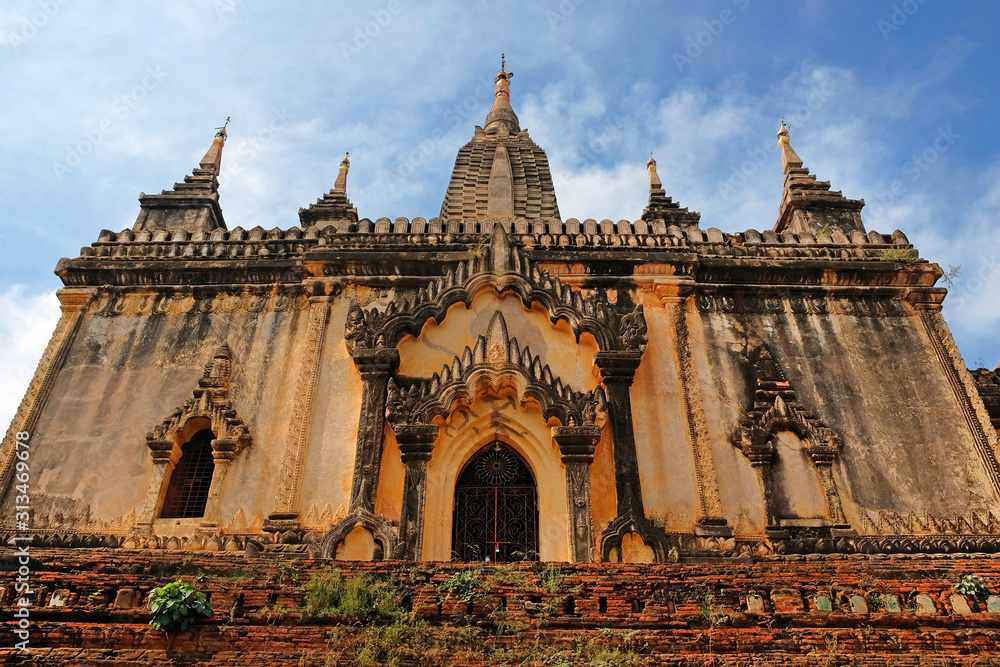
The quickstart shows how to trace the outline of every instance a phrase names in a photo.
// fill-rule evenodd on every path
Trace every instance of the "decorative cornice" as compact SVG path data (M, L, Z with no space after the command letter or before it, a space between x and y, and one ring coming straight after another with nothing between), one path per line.
M546 309L552 321L567 320L578 338L585 332L594 336L601 350L644 350L646 327L641 305L633 305L627 295L619 291L618 301L613 305L602 291L588 296L542 271L517 248L512 246L502 226L496 225L488 244L480 246L474 256L460 262L443 276L418 289L413 300L392 301L383 312L373 308L366 311L356 305L352 307L347 320L345 336L350 350L360 347L394 347L407 335L418 336L424 324L431 319L442 322L450 307L458 303L469 306L480 289L491 288L501 295L511 292L519 296L526 309L538 302Z

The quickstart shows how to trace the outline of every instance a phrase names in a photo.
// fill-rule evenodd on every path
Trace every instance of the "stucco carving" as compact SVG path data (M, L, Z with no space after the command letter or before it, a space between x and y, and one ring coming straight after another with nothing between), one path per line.
M456 356L451 364L428 379L394 378L389 381L388 419L394 424L428 424L437 416L447 417L457 400L471 402L480 391L500 392L504 387L513 387L522 402L531 398L539 403L545 419L555 417L564 425L594 424L605 409L606 399L603 389L586 392L577 392L553 375L549 365L543 365L538 357L532 355L528 347L521 348L516 338L510 338L502 315L498 310L491 319L487 334L478 338L473 349L466 347L461 357Z
M198 388L194 390L192 398L176 409L161 423L153 427L145 436L148 443L159 441L172 441L175 435L191 418L202 417L210 421L212 430L218 440L234 441L232 447L226 447L224 451L233 455L222 457L230 459L252 443L252 435L230 400L232 365L232 353L227 343L223 343L215 352L212 359L206 364L203 375L198 381ZM150 444L151 451L157 451Z
M407 335L418 336L423 325L432 318L439 322L444 319L449 308L458 303L470 305L478 290L489 287L501 295L511 292L518 296L526 308L537 302L547 310L553 323L563 319L570 324L577 338L584 332L592 334L601 350L644 350L646 342L646 327L641 305L634 305L625 297L613 305L602 292L597 292L585 297L581 291L560 283L559 279L540 269L517 248L512 245L502 225L495 225L488 244L476 251L473 256L459 262L443 276L420 288L412 300L392 301L383 312L373 308L367 311L356 305L352 307L347 322L345 336L349 349L361 348L393 347Z
M311 297L310 314L295 388L291 403L292 411L287 428L285 446L280 464L274 505L275 509L269 517L268 529L287 529L296 526L298 495L306 444L308 440L317 380L329 313L329 305L327 297Z
M309 309L309 297L301 292L268 289L251 291L233 292L221 291L196 294L192 292L102 293L92 308L95 314L106 317L117 316L143 316L180 315L192 312L212 314L231 314L300 311Z
M797 400L794 390L781 368L766 346L761 346L752 353L753 368L756 378L753 403L733 441L751 462L760 475L764 490L768 527L777 528L780 520L775 507L771 467L776 451L774 436L781 431L790 431L809 444L805 451L816 466L827 497L827 503L834 525L843 526L845 522L838 491L831 474L830 467L840 449L840 437Z
M728 524L724 517L719 493L716 469L711 450L711 441L692 351L687 318L687 301L685 297L674 297L666 300L673 305L672 314L674 322L676 353L688 430L694 454L695 472L701 515L697 521L704 527L722 528Z
M729 294L698 293L694 300L700 312L714 312L748 314L833 314L859 316L868 316L899 317L907 314L906 306L899 298L889 297L829 296L802 294L777 294L765 295L742 292Z

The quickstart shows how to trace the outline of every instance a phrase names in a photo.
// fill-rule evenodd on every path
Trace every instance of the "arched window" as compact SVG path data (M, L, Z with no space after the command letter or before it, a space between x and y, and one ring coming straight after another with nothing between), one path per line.
M171 474L160 518L191 518L204 516L205 509L215 467L211 442L215 436L211 430L206 429L197 432L188 442L182 445L182 455Z
M477 561L487 559L497 562L525 560L538 560L538 517L535 479L529 467L519 455L501 442L496 441L484 448L467 463L459 476L456 488L453 546L456 556L463 561Z

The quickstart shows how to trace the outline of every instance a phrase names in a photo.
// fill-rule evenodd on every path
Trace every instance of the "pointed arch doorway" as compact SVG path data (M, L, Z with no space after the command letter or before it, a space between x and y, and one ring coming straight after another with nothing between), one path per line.
M488 559L494 562L503 562L539 559L537 487L533 473L522 457L502 441L493 441L472 457L459 475L456 487L453 527L453 555L463 561L476 561Z

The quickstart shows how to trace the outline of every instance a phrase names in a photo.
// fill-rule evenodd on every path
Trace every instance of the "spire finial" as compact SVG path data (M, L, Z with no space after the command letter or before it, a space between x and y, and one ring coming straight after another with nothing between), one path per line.
M801 169L804 164L790 144L789 130L782 116L780 128L777 135L780 148L782 153L783 169L786 175L793 169Z
M656 161L653 157L652 151L648 160L647 161L647 169L649 173L650 186L650 192L653 193L655 192L662 193L662 183L658 175L656 167Z
M334 191L339 192L346 193L346 187L347 175L350 167L349 152L345 152L345 156L340 164L339 173L334 186Z
M224 140L227 136L227 127L230 121L230 117L228 115L223 126L215 128L217 131L215 136Z
M487 131L495 131L499 130L509 133L516 133L520 131L519 121L510 104L510 80L514 74L506 70L505 54L501 53L501 70L496 74L495 99L493 105L486 118L484 126Z

